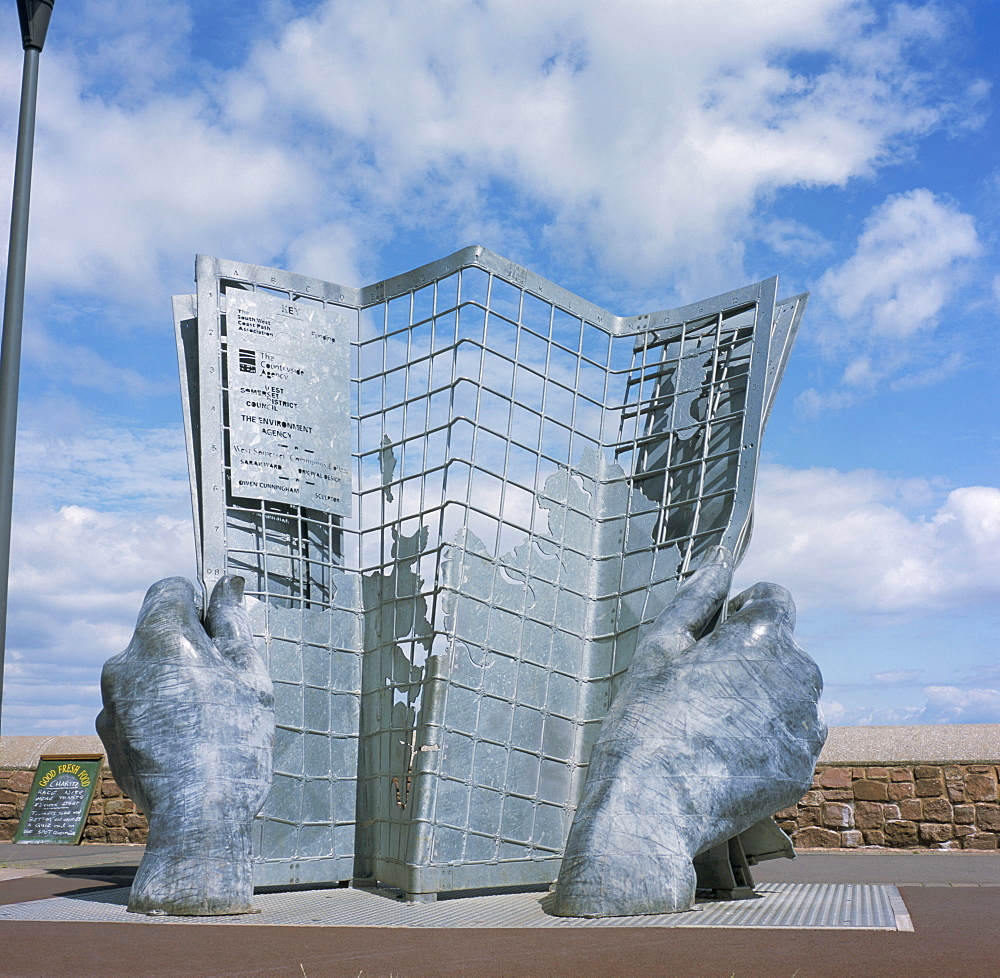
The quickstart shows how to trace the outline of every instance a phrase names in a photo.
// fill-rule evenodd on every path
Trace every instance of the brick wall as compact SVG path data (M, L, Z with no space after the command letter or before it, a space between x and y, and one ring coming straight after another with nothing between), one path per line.
M83 833L82 841L96 843L145 843L147 836L147 825L145 817L134 803L124 795L107 768L103 768ZM0 770L0 841L9 841L13 838L33 781L33 770Z
M798 804L776 814L775 818L799 849L876 847L997 850L1000 845L1000 767L990 764L961 765L913 765L887 766L819 765L811 789ZM136 804L125 796L105 767L101 775L81 841L92 843L145 843L148 823ZM0 771L0 841L9 841L13 836L32 784L33 770Z
M1000 839L1000 724L876 727L833 727L819 761L812 788L798 804L776 814L779 823L800 849L876 847L999 850ZM99 739L93 735L73 737L0 737L0 842L12 839L32 782L34 769L41 753L104 753ZM146 819L130 799L125 797L105 766L84 831L84 842L143 843L147 837Z
M877 847L997 850L1000 844L1000 767L990 764L961 765L818 766L811 789L799 803L776 814L776 819L798 849ZM81 841L96 843L145 843L147 834L146 816L123 793L106 768L102 772ZM0 771L0 841L9 841L13 836L32 784L33 771Z
M811 789L799 803L776 814L775 818L799 849L863 847L997 850L1000 837L1000 805L998 801L998 766L993 764L908 764L892 766L819 765Z

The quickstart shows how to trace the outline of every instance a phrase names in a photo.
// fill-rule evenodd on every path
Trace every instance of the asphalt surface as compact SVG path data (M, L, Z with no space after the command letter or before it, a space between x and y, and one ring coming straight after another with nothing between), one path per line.
M1000 974L1000 852L841 852L803 853L794 861L776 860L753 868L758 882L884 883L897 885L913 920L913 932L786 929L649 929L613 927L531 930L379 928L100 924L53 921L4 921L0 948L0 974L6 978L81 978L117 976L208 978L212 976L281 976L287 978L376 978L566 976L649 976L653 978L911 978L992 978ZM141 856L142 846L36 846L0 844L0 903L14 903L128 884Z

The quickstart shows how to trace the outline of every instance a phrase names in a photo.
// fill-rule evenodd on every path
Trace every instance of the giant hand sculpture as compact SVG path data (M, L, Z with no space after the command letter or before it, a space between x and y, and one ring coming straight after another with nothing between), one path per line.
M551 911L558 915L591 917L684 911L692 907L697 882L692 858L798 800L809 787L827 731L817 706L823 683L817 665L793 642L794 606L787 590L772 584L758 584L731 600L727 619L702 638L725 600L733 573L732 555L717 547L693 577L682 586L639 647L602 727L591 757L587 782L567 843Z
M128 910L186 915L238 914L252 911L251 823L266 798L271 783L274 728L273 687L266 668L253 643L249 622L242 604L243 579L225 576L214 586L204 625L199 618L194 587L184 578L170 578L153 585L146 594L130 646L105 664L101 679L104 708L96 721L115 779L148 816L148 843L130 894Z

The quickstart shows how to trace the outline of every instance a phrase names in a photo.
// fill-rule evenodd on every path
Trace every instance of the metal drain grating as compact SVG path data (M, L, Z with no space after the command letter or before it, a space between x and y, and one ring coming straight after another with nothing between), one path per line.
M817 928L885 930L913 930L911 920L896 887L890 885L773 883L757 886L758 899L728 902L703 902L687 913L595 919L552 917L545 912L549 894L527 893L492 895L419 904L401 902L363 890L345 889L258 894L254 900L261 913L232 917L172 917L129 914L126 909L128 890L121 889L0 906L0 920L31 920L169 924L450 928L652 927Z

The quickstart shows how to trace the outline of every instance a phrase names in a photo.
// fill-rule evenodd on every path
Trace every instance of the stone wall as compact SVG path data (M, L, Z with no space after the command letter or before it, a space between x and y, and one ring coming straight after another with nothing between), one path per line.
M1000 805L998 801L998 766L991 764L908 764L896 766L818 766L812 788L798 804L776 814L775 818L798 849L877 847L997 850L1000 837Z
M997 850L1000 837L1000 801L998 789L1000 770L1000 724L965 724L850 727L830 727L828 740L820 756L812 788L798 804L775 815L798 849L873 847L898 849L915 848Z
M30 737L0 737L0 841L11 841L15 832L33 781L34 770L41 754L93 754L105 752L99 738L95 736ZM147 825L145 817L133 802L125 796L104 763L81 841L99 843L145 843L147 835Z
M932 726L833 727L819 760L812 788L798 804L776 814L779 823L799 849L876 847L999 850L1000 842L1000 723ZM97 736L83 737L5 737L0 740L0 842L12 839L32 782L34 769L41 754L104 753ZM120 789L105 766L84 831L84 842L143 843L148 835L145 817Z
M125 796L108 769L104 766L89 812L81 841L89 843L145 843L147 836L147 821L134 802ZM34 770L0 770L0 841L9 841L13 838L31 788Z

